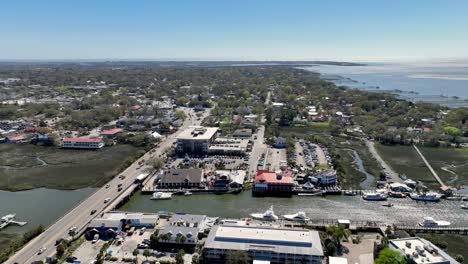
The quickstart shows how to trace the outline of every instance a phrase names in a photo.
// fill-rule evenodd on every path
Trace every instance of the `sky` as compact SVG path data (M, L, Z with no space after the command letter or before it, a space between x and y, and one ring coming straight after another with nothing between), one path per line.
M147 0L132 1L128 0L68 0L4 0L0 5L0 60L72 60L76 59L93 60L110 59L179 60L330 60L353 61L382 61L452 59L468 58L468 1L447 0L423 0L419 1L403 0L283 0Z

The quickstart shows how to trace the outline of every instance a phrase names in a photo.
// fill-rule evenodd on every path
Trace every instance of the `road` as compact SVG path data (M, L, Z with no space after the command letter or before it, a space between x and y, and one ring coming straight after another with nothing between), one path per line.
M268 146L264 143L264 139L265 127L263 124L265 121L265 119L263 115L261 117L260 125L256 134L257 138L258 139L254 139L254 143L250 155L249 164L247 174L249 178L250 179L254 177L255 176L260 155L266 151L267 147ZM267 107L270 101L271 93L272 92L268 92L265 102L266 107Z
M375 147L375 143L369 140L365 139L365 143L368 148L370 152L377 161L381 166L383 170L387 175L391 177L391 181L395 182L404 183L404 182L399 176L399 174L394 171L383 159L377 151Z
M124 179L115 178L108 182L108 184L99 189L90 196L68 212L54 223L49 226L45 231L26 245L19 251L5 262L6 264L21 263L31 263L35 261L44 261L47 256L53 256L55 253L55 244L56 240L66 237L70 228L75 227L79 230L83 230L91 220L106 210L111 209L103 201L108 197L112 202L116 199L129 188L134 186L134 180L145 168L143 167L139 168L138 162L143 159L147 160L152 157L160 155L168 148L172 146L175 141L178 134L191 125L199 125L203 118L197 120L189 113L193 110L184 108L184 112L188 113L186 119L178 132L167 137L156 147L154 153L148 152L122 172L121 175L125 175ZM44 246L47 250L38 256L38 252ZM123 190L119 193L117 190L120 183ZM95 214L91 215L91 210L96 210ZM204 116L208 115L210 111L205 111ZM108 203L113 205L113 202Z

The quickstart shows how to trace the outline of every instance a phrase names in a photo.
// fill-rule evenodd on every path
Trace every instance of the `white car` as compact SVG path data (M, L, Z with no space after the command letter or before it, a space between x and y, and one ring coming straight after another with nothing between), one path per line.
M106 198L104 201L104 203L108 203L110 200L110 198Z
M43 247L39 249L38 254L39 255L46 251L47 248L45 247Z

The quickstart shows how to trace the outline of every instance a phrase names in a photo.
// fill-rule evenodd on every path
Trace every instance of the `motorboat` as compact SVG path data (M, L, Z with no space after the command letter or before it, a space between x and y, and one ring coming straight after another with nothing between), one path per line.
M356 196L357 194L358 193L349 190L347 191L346 191L343 193L347 196Z
M376 193L367 193L363 194L362 198L365 200L372 201L382 201L387 200L387 196L385 194L381 193L380 193L374 192Z
M462 204L461 207L463 209L468 209L468 204Z
M306 222L310 220L303 211L299 211L298 213L289 215L283 215L283 218L287 220L294 221L302 222Z
M9 214L7 215L6 215L2 217L1 218L1 223L4 223L9 222L15 218L16 214Z
M451 223L447 221L437 221L433 219L435 218L429 217L425 217L422 222L419 223L420 226L425 227L445 227L450 226Z
M384 204L381 206L388 207L393 207L394 205L395 204L388 202L390 203Z
M419 194L415 193L411 193L410 195L411 199L418 201L439 202L442 196L442 195L437 193L431 192L429 193Z
M189 196L193 194L192 192L188 191L186 191L186 193L185 191L183 195L185 196Z
M396 198L405 198L408 196L404 193L400 192L391 191L387 194L391 197Z
M272 206L264 213L256 213L250 214L251 217L258 220L269 221L274 221L278 220L278 216L276 216L273 210L273 206Z
M157 192L153 193L153 194L151 198L153 200L168 200L172 198L172 193L168 192Z

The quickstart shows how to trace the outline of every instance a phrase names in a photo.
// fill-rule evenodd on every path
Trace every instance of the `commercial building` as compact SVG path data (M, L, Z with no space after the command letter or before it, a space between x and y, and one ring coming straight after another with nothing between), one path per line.
M171 217L167 225L166 225L160 230L158 230L158 234L160 238L159 242L169 244L176 244L190 246L195 246L197 243L199 238L205 231L207 227L207 217L204 215L194 215L176 214Z
M233 132L232 136L235 138L249 138L251 137L253 132L252 129L245 128L243 129L238 129Z
M102 139L98 138L63 138L62 141L62 148L86 149L98 149L103 147L104 145Z
M390 240L389 244L389 248L398 251L409 259L416 264L459 264L459 263L442 250L430 242L424 239L417 237L409 237L411 238L406 238Z
M176 148L176 152L179 154L207 154L210 146L215 139L219 128L212 127L192 126L185 130L180 133L177 137Z
M292 192L294 184L293 179L289 176L285 176L272 172L265 170L258 170L255 179L255 184L253 190L253 194L258 195L270 195L274 196L276 195L283 196L287 196L292 195Z
M268 263L306 263L317 264L322 263L323 256L323 252L318 232L309 230L297 229L290 229L266 226L220 225L212 228L206 240L203 254L208 263L223 263L223 256L230 251L242 251L248 254L251 261L268 261Z
M212 187L216 190L223 191L228 191L231 189L238 189L243 187L244 182L246 175L246 171L244 170L217 170L216 172L215 170L215 175L211 178L210 183Z
M158 188L163 189L186 189L197 188L201 187L202 183L204 183L203 170L199 169L172 169L164 171L158 183Z
M213 155L229 155L242 156L246 153L248 145L248 140L246 139L224 138L216 138L212 143L209 148L208 150L208 154Z
M88 226L86 233L88 237L92 237L96 234L99 234L100 237L107 238L112 238L116 236L126 226L131 226L137 228L154 228L159 220L159 216L156 214L132 213L113 212L105 213L102 217L98 217L92 220Z

